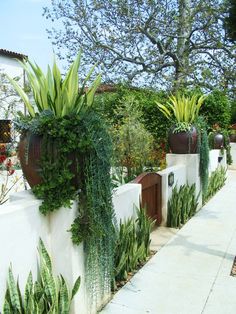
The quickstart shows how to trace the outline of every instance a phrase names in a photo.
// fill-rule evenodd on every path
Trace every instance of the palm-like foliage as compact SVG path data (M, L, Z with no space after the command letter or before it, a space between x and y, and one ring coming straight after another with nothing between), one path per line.
M194 122L198 115L200 109L204 101L205 98L204 94L200 97L196 94L191 97L187 97L183 95L177 94L178 95L174 96L173 95L169 97L170 102L169 102L165 105L161 104L157 102L158 107L163 114L170 120L174 118L177 122L185 122L191 124Z
M50 258L42 240L40 239L39 247L40 265L38 277L37 281L33 283L32 273L30 271L25 288L24 297L21 293L18 281L16 282L13 275L11 267L9 268L6 293L3 308L3 314L69 314L71 302L78 290L80 285L80 276L76 281L72 290L70 291L62 275L56 277L55 279L52 272L52 266Z
M42 71L38 65L31 62L20 62L27 75L29 83L33 93L35 104L39 113L45 110L50 110L58 117L62 117L71 113L78 114L82 113L92 105L95 93L101 81L101 75L98 75L89 88L84 88L90 79L95 67L94 65L84 80L80 88L79 85L79 77L78 73L81 56L81 52L80 52L71 66L64 79L63 80L59 69L54 59L54 63L52 69L48 66L46 76ZM31 116L35 117L35 109L28 96L16 81L8 76L8 78L11 83L24 102Z

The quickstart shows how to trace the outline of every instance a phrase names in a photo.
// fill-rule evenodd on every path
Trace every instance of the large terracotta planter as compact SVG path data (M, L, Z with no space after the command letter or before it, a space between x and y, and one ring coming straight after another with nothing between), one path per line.
M193 154L197 152L197 130L195 126L192 126L190 130L190 131L174 133L174 131L173 133L174 127L173 127L169 130L168 139L169 144L171 152L177 154L189 154L189 153Z
M43 153L49 154L52 158L52 162L58 158L57 148L55 144L53 144L45 150L43 147L43 137L27 132L21 136L18 148L18 155L21 165L23 173L31 188L32 187L43 182L42 174L42 170L40 166L40 160ZM79 186L79 178L78 169L77 164L78 166L77 154L74 153L67 156L71 163L70 169L73 173L75 175L71 182L68 182L68 184L73 184L77 189Z

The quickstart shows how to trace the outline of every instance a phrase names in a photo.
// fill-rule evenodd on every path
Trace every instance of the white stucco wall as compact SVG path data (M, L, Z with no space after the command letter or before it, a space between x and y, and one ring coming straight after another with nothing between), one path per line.
M185 165L186 169L186 182L190 185L195 184L196 186L196 198L200 192L199 200L199 204L198 208L200 208L202 204L201 189L200 177L199 172L199 154L167 154L166 159L168 168L169 167L176 165Z
M179 186L187 183L191 185L195 183L196 185L196 197L199 193L199 201L198 210L202 207L201 185L199 173L199 154L167 154L166 158L167 164L167 168L163 170L158 172L162 177L162 225L165 225L167 220L167 213L168 201L172 194L172 190L175 185ZM222 166L227 168L226 155L225 150L223 153L219 150L211 150L209 154L209 176L212 171L216 170L218 166ZM172 187L168 186L168 176L172 171L174 175L174 183ZM235 166L236 164L236 143L232 150L235 152ZM222 157L222 160L219 160L218 157Z
M236 170L236 143L230 143L231 148L231 152L232 160L233 161L232 165L229 166L230 169Z
M226 152L225 149L223 153L222 154L221 150L217 149L212 149L214 150L210 150L209 155L209 175L214 171L216 170L218 166L222 166L226 168L227 166Z
M12 78L19 78L18 82L22 87L24 84L24 73L23 69L19 63L15 58L9 56L1 55L0 53L0 73L3 73L8 75ZM15 105L14 112L20 111L24 112L24 105L22 101L19 101L20 97L19 99L18 94L15 98L14 96L7 97L6 101L3 101L1 105L6 108L7 106L8 108L8 103L12 103L11 102ZM7 115L7 118L6 116L5 109L0 107L0 119L8 118L12 119L14 116L11 114ZM10 84L9 82L9 86L11 86Z
M0 53L0 68L3 72L7 74L11 77L21 77L21 83L23 83L23 70L17 59L13 58L9 56L1 55Z
M186 166L182 164L172 166L158 172L159 175L161 175L162 179L162 225L166 225L167 219L168 205L168 201L171 197L173 188L176 184L178 187L187 183L186 172ZM168 177L170 173L174 173L174 182L172 186L168 186Z
M76 296L72 305L72 314L96 314L95 310L90 311L85 286L84 256L83 245L77 246L73 245L71 239L71 235L68 231L77 214L77 207L75 202L71 208L63 208L48 215L44 216L37 210L42 201L35 199L30 190L15 193L10 196L10 202L6 205L2 205L0 209L0 303L0 309L2 306L6 285L6 281L8 269L11 262L15 278L19 275L20 287L24 288L29 271L31 270L35 279L37 272L37 249L40 236L44 242L51 257L55 274L62 274L71 288L79 274L81 277L81 285L79 292ZM116 189L113 195L113 200L115 212L118 220L127 218L134 215L134 204L139 207L139 202L141 190L141 185L137 184L127 184Z
M115 189L114 189L113 193L113 197L112 197L118 225L119 225L120 221L123 221L131 217L136 217L136 208L140 208L141 190L141 184L132 183L128 183L121 186Z

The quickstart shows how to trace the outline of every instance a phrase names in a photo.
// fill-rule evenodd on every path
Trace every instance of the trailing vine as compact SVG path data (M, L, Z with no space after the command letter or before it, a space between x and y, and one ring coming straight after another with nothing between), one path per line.
M201 183L203 201L204 201L207 191L208 185L209 169L208 171L209 161L209 149L208 140L207 129L207 125L203 117L199 116L196 123L197 125L198 135L198 139L197 150L200 156L199 170Z
M62 206L70 206L72 200L77 198L78 204L78 215L71 227L72 239L73 243L80 244L83 240L86 260L86 280L92 302L97 303L104 295L110 291L110 287L113 275L113 264L115 239L114 214L111 196L110 162L111 154L111 141L101 119L93 111L88 111L81 117L69 115L62 118L53 116L50 112L44 111L32 120L20 120L16 121L16 126L20 129L27 130L35 134L42 136L42 142L43 156L40 161L41 175L43 182L33 187L33 191L36 196L43 200L39 210L44 214L60 208ZM78 176L79 182L74 181Z

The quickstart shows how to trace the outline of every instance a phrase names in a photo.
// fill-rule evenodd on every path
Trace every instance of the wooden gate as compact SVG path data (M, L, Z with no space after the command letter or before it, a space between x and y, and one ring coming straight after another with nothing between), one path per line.
M157 223L157 224L161 224L162 218L162 204L161 183L161 177L159 174L152 172L148 172L150 173L143 173L141 174L133 180L134 183L138 183L142 185L142 197L141 206L147 208L147 212L148 216L154 219L156 219Z

